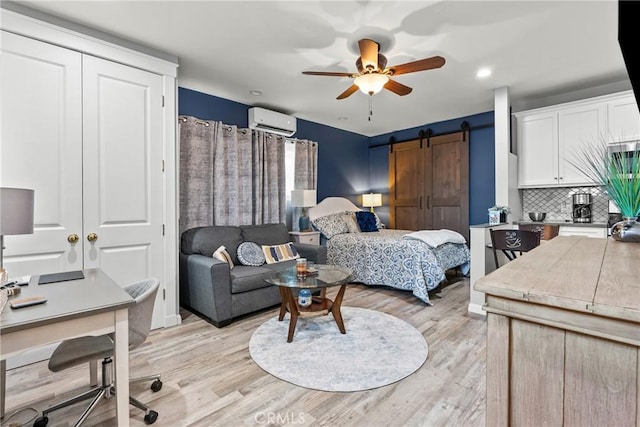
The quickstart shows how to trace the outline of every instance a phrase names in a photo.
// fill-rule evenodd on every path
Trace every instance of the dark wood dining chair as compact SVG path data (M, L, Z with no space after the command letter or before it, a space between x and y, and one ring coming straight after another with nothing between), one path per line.
M499 268L498 255L496 254L500 251L511 261L523 253L531 250L540 245L541 236L539 232L512 229L498 230L491 229L490 231L493 251L496 268Z

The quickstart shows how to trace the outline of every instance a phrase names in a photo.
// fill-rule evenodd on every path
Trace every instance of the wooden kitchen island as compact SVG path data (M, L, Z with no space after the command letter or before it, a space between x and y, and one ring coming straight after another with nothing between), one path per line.
M529 425L534 426L640 426L640 248L640 244L618 242L612 239L559 236L477 281L474 289L485 292L488 329L487 348L487 426Z

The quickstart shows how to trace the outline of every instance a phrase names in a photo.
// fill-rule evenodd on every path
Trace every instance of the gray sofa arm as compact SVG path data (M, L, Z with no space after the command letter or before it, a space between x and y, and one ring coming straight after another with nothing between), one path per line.
M211 319L217 325L221 326L232 321L231 282L229 265L225 262L214 258L201 255L194 254L188 256L186 261L187 273L187 283L182 289L188 293L187 299L192 308Z
M301 257L307 258L309 260L318 264L326 264L327 260L327 250L326 246L315 245L298 243L294 243L294 245Z

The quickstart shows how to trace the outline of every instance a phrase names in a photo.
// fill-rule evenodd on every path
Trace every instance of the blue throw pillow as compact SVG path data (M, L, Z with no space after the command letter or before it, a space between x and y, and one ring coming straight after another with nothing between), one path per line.
M370 212L359 211L355 213L357 222L361 232L374 232L378 230L376 223L376 218L374 214Z

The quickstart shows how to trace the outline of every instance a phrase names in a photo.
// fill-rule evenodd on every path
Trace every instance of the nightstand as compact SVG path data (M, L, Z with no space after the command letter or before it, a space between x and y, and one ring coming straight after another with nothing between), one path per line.
M320 245L320 232L318 231L303 232L297 231L290 231L289 234L292 238L295 243L309 244L314 245Z

